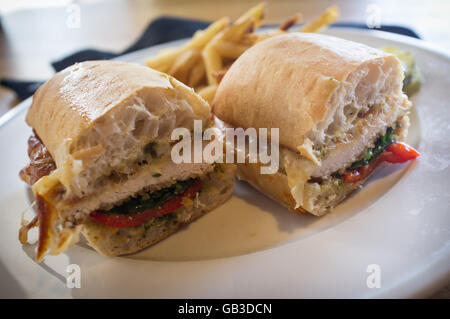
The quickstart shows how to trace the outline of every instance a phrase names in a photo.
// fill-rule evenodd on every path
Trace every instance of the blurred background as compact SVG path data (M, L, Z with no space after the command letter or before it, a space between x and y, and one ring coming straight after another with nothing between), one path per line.
M81 49L91 48L116 52L120 52L136 41L151 21L160 16L173 16L212 21L226 15L234 19L262 0L228 0L224 1L212 0L0 0L0 78L35 81L44 81L54 73L50 63ZM265 24L279 24L297 12L301 12L305 20L310 20L321 13L329 6L336 5L340 11L338 22L357 22L365 24L376 23L404 26L413 29L424 39L450 52L450 0L412 0L406 1L390 0L266 0L267 12ZM19 102L13 91L0 86L0 117ZM434 297L450 297L449 286Z

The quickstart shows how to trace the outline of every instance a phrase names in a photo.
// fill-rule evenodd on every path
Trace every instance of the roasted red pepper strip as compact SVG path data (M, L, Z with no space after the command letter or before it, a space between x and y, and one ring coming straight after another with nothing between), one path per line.
M193 198L201 189L201 183L199 179L186 189L184 193L177 196L167 201L157 208L148 209L130 214L106 214L100 211L95 211L90 214L90 218L94 221L112 227L136 227L156 217L171 213L183 206L183 198Z
M382 155L384 154L385 159L384 160L390 163L403 163L416 158L421 154L416 150L410 146L404 143L400 142L395 142L388 146L388 147L384 153Z
M344 175L344 181L348 183L353 183L358 182L366 178L381 162L396 163L403 163L416 158L421 154L410 146L404 143L400 142L395 142L388 146L386 150L382 153L375 159L368 164L355 170L351 171L347 171Z

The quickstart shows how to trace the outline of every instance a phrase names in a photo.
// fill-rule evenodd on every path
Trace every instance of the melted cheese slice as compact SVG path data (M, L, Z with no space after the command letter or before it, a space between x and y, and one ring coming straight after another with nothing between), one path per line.
M305 186L310 177L312 172L316 168L315 164L311 161L305 158L298 157L294 152L287 150L283 153L284 161L284 165L291 194L295 200L296 204L295 209L302 207L309 211L312 207L304 200Z
M33 184L32 188L34 193L40 195L45 198L46 194L60 185L59 174L59 170L57 169L50 173L50 175L48 175L41 177L38 181Z

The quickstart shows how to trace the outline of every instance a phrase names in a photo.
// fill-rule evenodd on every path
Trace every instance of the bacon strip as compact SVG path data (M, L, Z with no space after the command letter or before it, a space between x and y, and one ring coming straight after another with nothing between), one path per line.
M28 141L28 155L30 159L30 163L24 168L20 172L20 178L28 184L32 185L43 176L49 175L52 171L56 169L56 165L51 155L45 146L35 132L33 132Z
M81 225L68 228L68 227L60 229L58 225L58 215L55 209L40 194L35 194L37 207L36 206L37 214L33 220L26 224L23 224L19 231L19 239L22 244L27 243L29 230L39 225L39 236L36 259L37 263L41 261L48 250L52 255L60 253L65 250L78 240L81 229ZM34 131L28 141L28 154L30 161L28 165L20 171L20 178L30 185L32 185L37 182L41 177L49 175L52 171L56 169L56 165L50 153Z

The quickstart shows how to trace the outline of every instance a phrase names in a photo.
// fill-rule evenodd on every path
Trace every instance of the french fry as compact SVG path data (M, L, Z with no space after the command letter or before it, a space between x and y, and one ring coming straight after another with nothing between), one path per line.
M213 99L218 85L233 61L240 57L245 51L260 41L278 35L287 33L290 28L301 20L301 13L281 23L278 29L261 34L253 32L261 25L264 16L265 4L260 3L243 14L231 25L229 18L223 18L213 23L204 30L197 31L188 42L178 48L162 50L158 56L147 61L148 66L171 75L191 87L210 103ZM338 11L335 6L327 8L325 12L311 22L303 26L299 31L304 32L316 32L332 23L337 19Z
M157 57L150 59L146 61L146 65L151 68L155 69L162 72L167 72L168 70L174 62L179 55L188 50L189 49L185 46L181 48L176 48L176 49L166 53L158 55Z
M215 35L221 31L230 24L230 20L227 16L216 21L210 25L204 30L196 32L190 44L190 47L199 50L206 46L206 45Z
M147 66L163 72L169 69L179 55L191 49L202 50L206 45L213 37L227 26L228 26L230 22L229 18L225 17L213 23L209 26L205 30L197 32L193 38L184 45L170 53L164 55L160 55L152 59L146 61Z
M204 87L197 92L201 97L207 101L207 102L212 103L213 100L217 89L217 85L215 84Z
M311 33L320 31L320 30L329 25L333 23L338 18L339 12L337 8L338 7L332 6L326 9L324 13L317 18L311 22L303 26L299 31L302 32L307 32Z
M212 85L213 84L217 84L217 80L213 77L212 73L221 70L223 67L221 58L214 46L214 45L213 41L207 45L203 51L203 54L202 54L205 66L208 83L208 84Z
M221 31L208 43L203 51L203 57L205 65L208 84L218 84L217 80L212 74L221 70L223 66L221 55L217 47L224 49L232 57L236 58L241 54L236 55L238 51L244 52L247 48L240 47L232 52L231 46L229 44L227 48L219 42L228 41L233 42L241 39L253 25L253 16L251 15L245 18L241 17L238 22Z
M240 41L241 44L249 46L253 46L255 44L259 41L260 35L253 33L248 33L244 34Z
M254 23L249 17L248 19L241 21L242 22L232 24L230 27L226 28L222 31L215 37L213 38L212 42L222 40L234 42L232 41L238 41L242 38L245 33L248 33L249 29L251 31L253 27Z
M223 78L225 75L227 71L226 69L222 70L221 70L217 72L215 72L212 74L215 78L218 83L220 83Z
M249 19L253 22L254 27L257 28L262 24L262 19L264 18L265 4L264 2L263 2L250 9L242 15L236 20L236 24L240 24Z
M173 76L180 81L185 83L188 79L189 74L191 69L201 58L201 51L192 49L185 52L178 56L168 73Z
M197 30L192 37L193 38L195 38L201 36L201 35L203 31L204 30Z
M234 43L227 41L218 41L214 46L217 51L222 57L236 59L244 52L251 46L239 43Z
M302 17L301 13L297 13L296 15L283 22L279 27L278 29L284 31L286 31L294 25L300 22L302 18Z
M198 86L203 80L206 74L205 71L205 67L204 63L202 59L201 59L197 61L197 62L193 67L190 73L188 82L187 83L188 86L194 88Z

